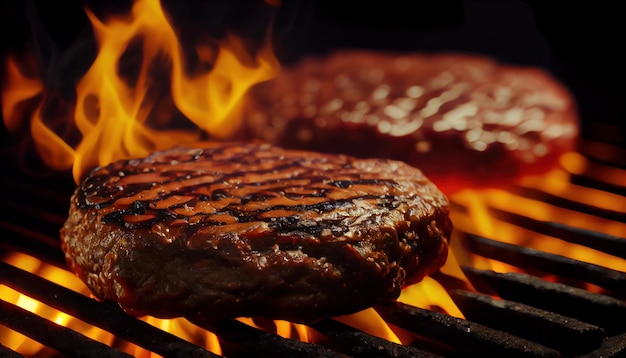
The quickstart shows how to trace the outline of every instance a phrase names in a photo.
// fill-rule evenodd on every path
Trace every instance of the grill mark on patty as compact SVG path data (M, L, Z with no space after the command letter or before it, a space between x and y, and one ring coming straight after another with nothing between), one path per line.
M209 173L199 170L160 170L155 167L150 167L140 171L108 170L97 176L92 177L89 182L83 184L84 192L80 199L80 204L88 208L91 203L97 204L104 208L116 200L115 193L119 192L128 197L144 192L154 186L160 186L177 183L182 183L182 180L191 180L206 177ZM217 180L205 182L201 185L193 185L169 192L176 194L185 194L184 190L190 193L199 187L246 178L252 175L261 175L288 171L293 172L296 167L309 169L293 178L283 178L255 181L246 185L259 186L277 183L283 183L288 180L308 180L307 185L327 182L326 184L342 188L346 188L355 184L384 184L392 186L398 185L395 181L387 179L358 179L331 181L328 176L315 175L310 172L318 172L321 169L303 167L301 162L295 159L286 164L276 167L270 167L266 169L241 171L229 173L223 172L214 172L210 175L217 177ZM148 182L132 183L125 185L113 185L106 183L111 172L117 172L119 178L134 176L145 174L158 173L159 182ZM215 161L215 167L233 164L226 161L221 162ZM357 173L343 172L343 176L359 174ZM183 177L177 174L181 172L187 172ZM104 197L112 197L107 201Z
M254 210L243 210L235 208L238 204L232 204L212 213L197 213L192 216L177 214L170 210L174 207L179 207L187 204L174 205L164 209L149 209L150 202L135 202L126 209L116 210L102 216L102 222L122 224L130 228L144 228L152 226L154 223L181 220L191 223L191 217L196 216L203 217L202 223L226 225L225 223L210 219L215 215L227 215L236 219L236 223L246 223L258 221L269 223L271 228L281 230L290 227L295 230L299 230L312 235L317 235L328 226L328 220L316 222L315 227L307 224L301 225L285 225L285 222L274 217L264 218L260 216L264 213L279 210L292 211L297 213L312 212L319 214L328 213L338 209L352 205L353 201L370 200L375 200L378 207L382 209L395 209L398 198L394 196L363 195L339 200L331 200L308 205L301 204L293 205L274 205ZM130 222L123 219L128 215L140 216L144 214L152 218L135 222ZM299 216L291 215L292 219L286 220L302 220Z
M331 219L331 213L345 207L354 207L354 203L368 201L368 210L393 210L401 198L393 194L396 190L403 192L402 188L395 179L366 177L352 158L343 157L331 161L325 156L286 155L282 152L259 151L259 146L233 146L222 147L163 155L158 153L144 159L113 163L93 175L85 182L76 202L80 210L97 209L104 224L117 224L132 229L149 228L157 223L166 225L217 226L258 222L264 222L273 231L283 234L319 236L328 231L339 236L348 230L347 226L337 230L342 213L338 212L338 219ZM265 218L264 213L272 213ZM280 211L281 215L272 215Z
M331 180L327 177L321 176L300 176L293 178L282 178L239 185L234 185L232 189L245 187L249 188L275 184L281 184L282 186L264 190L277 192L289 188L296 188L311 189L313 184L318 184L345 189L355 185L366 185L373 186L386 185L390 187L397 187L398 185L394 180L386 179L373 179ZM244 177L226 174L222 174L217 180L201 184L188 186L170 191L165 195L159 196L158 200L162 200L175 195L197 195L197 189L225 182L231 179ZM79 199L79 204L81 208L87 208L93 206L97 206L101 208L113 205L121 197L115 197L112 187L100 186L99 196L103 198L108 195L112 199L102 201L95 204L90 204L88 197L96 194L88 191L87 195L82 195ZM151 189L152 183L140 183L135 184L131 184L125 187L118 187L119 191L124 193L124 198L133 196ZM212 191L212 197L205 201L216 201L225 198L232 197L227 189L223 188ZM315 188L321 191L318 195L310 195L318 197L324 195L329 192L332 188L323 187ZM159 183L156 185L165 185L179 182L176 180L167 180ZM292 185L291 181L306 181L306 186L302 185ZM244 197L252 197L259 192L252 192ZM189 179L200 178L204 175L198 175ZM258 171L250 173L262 173ZM291 194L292 198L297 195Z

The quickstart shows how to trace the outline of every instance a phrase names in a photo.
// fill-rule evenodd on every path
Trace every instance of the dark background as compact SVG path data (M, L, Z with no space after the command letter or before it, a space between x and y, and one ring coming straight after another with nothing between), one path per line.
M590 131L591 124L607 123L620 128L611 132L611 140L622 145L626 142L623 122L626 117L626 57L623 53L625 26L619 2L611 1L473 0L406 1L394 0L378 1L284 0L281 7L275 8L261 1L242 0L183 1L162 0L183 38L205 33L218 37L229 31L235 31L251 38L262 38L268 23L272 21L276 54L286 66L307 55L325 53L337 48L367 48L375 50L414 51L448 51L484 54L506 63L541 67L560 79L572 92L577 100L582 121L583 136ZM1 0L0 23L2 34L2 54L35 48L46 86L62 92L72 92L73 82L87 69L96 49L91 36L90 25L85 15L84 6L88 6L101 16L128 9L132 1L43 1L23 1ZM16 140L1 124L0 132L3 147Z

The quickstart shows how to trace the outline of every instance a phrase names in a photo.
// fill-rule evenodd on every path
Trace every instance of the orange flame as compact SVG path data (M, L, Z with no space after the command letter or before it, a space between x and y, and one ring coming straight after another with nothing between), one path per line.
M76 318L29 297L4 285L0 285L0 297L5 300L60 325L67 327L97 341L117 348L138 357L152 355L152 353L140 347L128 342L117 342L114 335L102 329L84 322ZM14 266L37 275L57 284L61 285L74 291L89 296L90 292L82 282L70 272L54 266L46 264L33 257L19 253L15 253L3 261ZM161 319L147 316L140 319L156 327L176 335L181 338L194 343L216 354L222 354L218 338L212 333L199 328L182 318L168 319ZM0 326L0 333L2 344L27 356L42 354L43 345L10 329Z
M453 210L452 217L456 230L471 233L509 243L563 256L624 272L624 259L596 250L587 246L566 242L554 237L545 235L496 217L490 213L492 209L508 212L542 222L556 222L570 226L602 233L618 237L626 237L626 224L559 206L544 201L531 199L515 192L498 189L487 190L463 190L451 196L452 201L467 208L467 212ZM586 169L589 161L573 152L563 157L563 168L557 168L543 175L524 178L518 186L522 188L531 188L561 198L607 210L618 212L626 212L626 199L620 195L572 184L570 178L571 174L583 174L587 176L601 170L606 176L601 179L607 183L624 183L626 171L615 167L602 166ZM454 253L463 258L459 264L484 269L489 269L500 272L522 272L522 269L494 260L469 254L461 247L452 248ZM590 285L588 289L593 291L598 289Z
M146 155L154 150L165 149L178 144L194 142L200 138L199 131L181 130L157 130L147 123L154 116L162 116L157 111L157 100L153 98L154 88L167 82L172 100L178 111L199 128L205 131L216 140L232 134L237 130L239 121L238 110L243 96L250 86L273 77L280 67L273 53L269 40L254 56L250 55L242 39L231 34L222 40L196 44L195 54L202 65L211 69L203 71L190 71L181 45L158 0L137 0L134 4L129 19L112 18L102 22L91 10L86 10L93 27L99 54L78 84L72 119L82 138L75 147L48 125L43 99L32 113L30 128L38 153L50 167L59 170L72 169L76 182L89 170L98 165L105 165L115 160ZM47 93L40 80L27 77L15 57L9 57L6 66L7 78L2 92L3 114L8 129L15 129L23 118L20 103L41 95L44 99ZM130 83L120 69L124 53L140 40L142 57L136 79ZM170 74L164 78L154 75L154 65L162 65ZM172 113L162 114L167 122L175 117ZM169 62L166 66L160 62Z
M23 108L20 108L19 104L28 99L37 96L43 90L43 86L39 80L30 78L24 75L15 58L9 57L7 60L5 74L5 84L6 88L2 93L2 113L7 129L11 131L15 131L19 124L19 120L23 115Z

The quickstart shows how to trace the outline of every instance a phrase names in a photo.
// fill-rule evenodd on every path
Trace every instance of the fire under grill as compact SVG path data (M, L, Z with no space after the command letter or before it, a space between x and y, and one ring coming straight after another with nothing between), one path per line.
M115 304L95 300L75 281L64 284L63 276L74 277L67 271L57 232L65 219L73 184L71 178L35 178L18 174L4 175L2 181L0 232L0 293L0 356L69 356L106 357L144 356L187 357L242 356L359 357L402 357L465 356L469 353L515 357L626 357L626 269L626 242L626 168L624 144L583 138L578 153L572 154L575 161L564 161L563 167L541 177L522 181L505 190L472 191L451 196L456 245L453 249L470 259L457 258L464 280L442 271L433 276L462 313L463 318L450 314L441 306L420 307L402 302L391 302L373 308L401 339L399 344L359 329L345 320L326 319L305 328L314 338L305 343L295 331L304 328L272 321L240 321L206 322L199 319L156 321L128 316ZM578 259L576 252L580 249L606 255L608 264ZM609 229L603 231L590 229L587 221ZM561 191L553 190L543 184L553 181ZM185 329L169 329L183 321ZM541 249L543 240L552 248ZM534 206L529 213L520 208Z

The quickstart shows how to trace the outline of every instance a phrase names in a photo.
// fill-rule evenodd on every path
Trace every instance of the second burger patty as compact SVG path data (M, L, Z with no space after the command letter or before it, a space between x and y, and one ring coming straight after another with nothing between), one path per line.
M121 161L96 169L80 184L71 200L70 215L61 232L64 250L70 267L90 288L98 298L116 301L128 312L135 315L147 314L159 317L196 316L214 320L246 316L309 322L325 317L352 313L398 296L402 287L416 282L440 268L445 261L452 227L446 197L417 169L401 162L381 159L357 159L352 157L283 149L259 143L206 143L201 146L178 148L154 153L146 158Z

